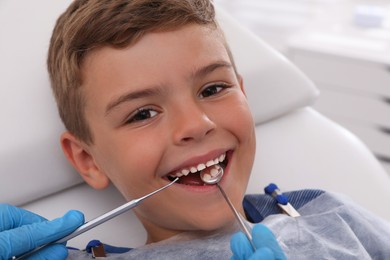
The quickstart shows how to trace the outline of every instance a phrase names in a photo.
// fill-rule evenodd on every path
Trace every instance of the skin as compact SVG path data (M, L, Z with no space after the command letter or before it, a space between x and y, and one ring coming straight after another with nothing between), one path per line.
M127 200L142 196L169 183L166 175L180 169L206 162L228 151L229 162L222 180L221 185L239 211L243 212L241 201L245 192L253 162L255 150L255 138L253 121L248 106L241 79L235 72L219 32L214 29L198 25L188 25L173 31L148 33L135 44L123 49L116 49L109 47L102 47L88 54L82 66L83 85L82 86L86 104L85 114L93 135L94 143L88 145L74 137L71 133L67 132L62 135L61 142L65 155L89 185L97 189L102 189L112 182ZM185 231L198 230L209 231L227 227L235 221L234 216L217 188L213 186L193 186L174 184L169 188L145 201L134 210L148 233L147 243L157 242Z

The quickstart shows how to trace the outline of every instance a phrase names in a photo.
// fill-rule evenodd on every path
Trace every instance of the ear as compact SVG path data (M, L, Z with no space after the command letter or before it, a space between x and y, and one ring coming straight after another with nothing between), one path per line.
M237 79L241 89L245 96L247 96L245 90L243 81L243 77L239 74L237 75Z
M61 144L63 151L65 155L68 160L79 173L84 180L92 187L95 189L103 189L107 187L110 182L108 178L104 172L99 169L98 165L96 165L94 158L88 150L88 145L81 141L69 132L65 132L61 137Z

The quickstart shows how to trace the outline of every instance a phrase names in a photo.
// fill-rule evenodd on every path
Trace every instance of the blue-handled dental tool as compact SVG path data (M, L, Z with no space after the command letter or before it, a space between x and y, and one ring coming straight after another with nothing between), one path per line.
M272 183L270 184L264 188L266 194L270 195L276 200L278 205L283 211L283 212L292 217L299 217L300 215L296 209L289 203L288 198L287 196L282 193L276 184Z

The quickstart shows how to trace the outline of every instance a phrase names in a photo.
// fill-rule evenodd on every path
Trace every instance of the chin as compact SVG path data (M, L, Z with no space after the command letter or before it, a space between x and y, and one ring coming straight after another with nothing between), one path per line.
M203 217L197 218L193 224L192 222L192 226L191 230L196 231L213 231L228 228L226 227L231 227L235 222L235 218L230 208L228 210L222 209L218 212L211 215L206 215Z

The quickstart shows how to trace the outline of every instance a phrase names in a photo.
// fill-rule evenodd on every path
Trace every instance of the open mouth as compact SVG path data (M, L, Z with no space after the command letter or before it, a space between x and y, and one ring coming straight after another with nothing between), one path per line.
M199 164L195 166L191 166L187 168L184 168L174 173L168 175L168 180L172 181L177 178L179 178L179 179L176 183L185 185L200 186L207 185L201 180L200 176L200 172L209 170L209 168L215 168L212 166L216 165L220 165L224 170L228 164L228 157L226 153L225 153L216 158L212 160Z

